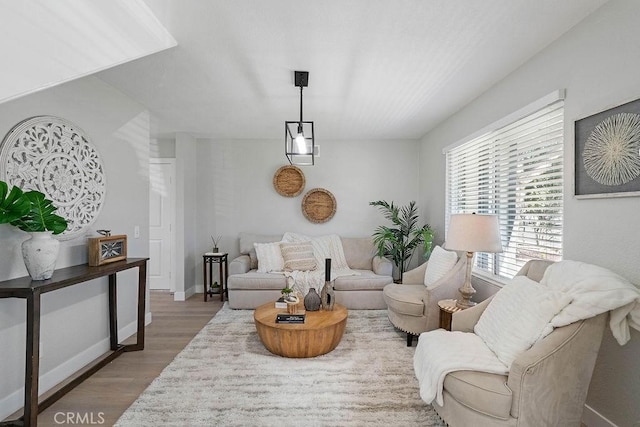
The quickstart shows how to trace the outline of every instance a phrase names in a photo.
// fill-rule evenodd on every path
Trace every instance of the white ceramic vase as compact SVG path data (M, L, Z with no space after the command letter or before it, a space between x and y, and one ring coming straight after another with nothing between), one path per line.
M29 274L33 280L45 280L51 278L54 271L60 245L59 241L53 238L51 230L42 232L30 232L31 237L22 243L22 253L24 262Z

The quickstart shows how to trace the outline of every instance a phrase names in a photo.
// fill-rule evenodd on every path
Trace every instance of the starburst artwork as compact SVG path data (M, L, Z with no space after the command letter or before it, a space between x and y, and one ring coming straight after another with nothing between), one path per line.
M609 117L598 124L587 141L583 154L584 164L588 175L601 184L612 186L624 184L640 176L640 114L620 113Z
M584 118L575 122L575 194L577 198L618 197L640 196L640 100L635 100Z

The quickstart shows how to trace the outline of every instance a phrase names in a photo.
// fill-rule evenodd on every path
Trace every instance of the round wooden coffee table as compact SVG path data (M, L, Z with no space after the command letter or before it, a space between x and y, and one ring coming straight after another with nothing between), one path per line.
M335 304L333 311L306 311L306 318L304 324L297 324L275 323L277 313L285 313L286 309L276 309L272 301L257 308L254 313L254 320L259 337L266 348L273 354L293 358L304 358L313 357L328 353L337 347L343 335L347 320L347 308L339 304Z

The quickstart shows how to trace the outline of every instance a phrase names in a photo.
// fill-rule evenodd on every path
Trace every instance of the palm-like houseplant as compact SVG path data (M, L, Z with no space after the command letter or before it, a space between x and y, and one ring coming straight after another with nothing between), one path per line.
M403 274L406 270L417 247L422 244L424 245L424 257L428 258L432 250L433 231L429 225L418 226L418 215L415 201L411 201L407 206L396 206L393 202L389 203L385 201L375 201L368 204L378 207L385 217L392 222L392 226L378 226L373 235L374 244L377 248L379 256L388 258L397 266L400 281Z

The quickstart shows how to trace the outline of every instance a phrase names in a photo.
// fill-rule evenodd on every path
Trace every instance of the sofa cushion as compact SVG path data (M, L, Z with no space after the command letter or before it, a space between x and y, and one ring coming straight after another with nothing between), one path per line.
M439 246L435 246L429 259L425 272L424 281L424 285L428 286L433 284L444 276L456 265L458 258L457 252L451 251L447 251Z
M475 332L509 369L513 361L519 354L529 349L542 334L551 319L571 301L570 297L561 292L551 290L525 276L516 276L495 295L482 314L474 328Z
M258 260L258 267L257 271L261 273L266 273L274 271L283 271L284 267L284 260L282 256L279 242L275 242L273 243L254 243Z
M334 281L334 286L335 290L340 291L376 290L382 290L385 286L393 281L391 276L383 276L374 274L371 270L353 270L357 273L357 275L337 277Z
M455 371L446 375L443 387L452 397L462 404L481 413L502 419L508 419L510 416L510 412L512 400L512 393L507 384L507 376L476 371Z
M383 296L389 310L401 314L419 317L423 316L425 307L423 301L426 291L424 285L420 284L398 284L392 283L385 286L383 292Z
M280 245L282 256L284 260L284 271L304 271L315 270L317 267L317 263L315 259L311 242L289 243L282 242Z
M371 238L347 238L341 237L342 244L344 253L348 266L353 269L372 270L372 259L377 254Z
M285 287L287 282L284 274L266 273L259 273L256 271L252 271L247 273L232 275L229 276L227 285L228 289L237 290L281 290Z

